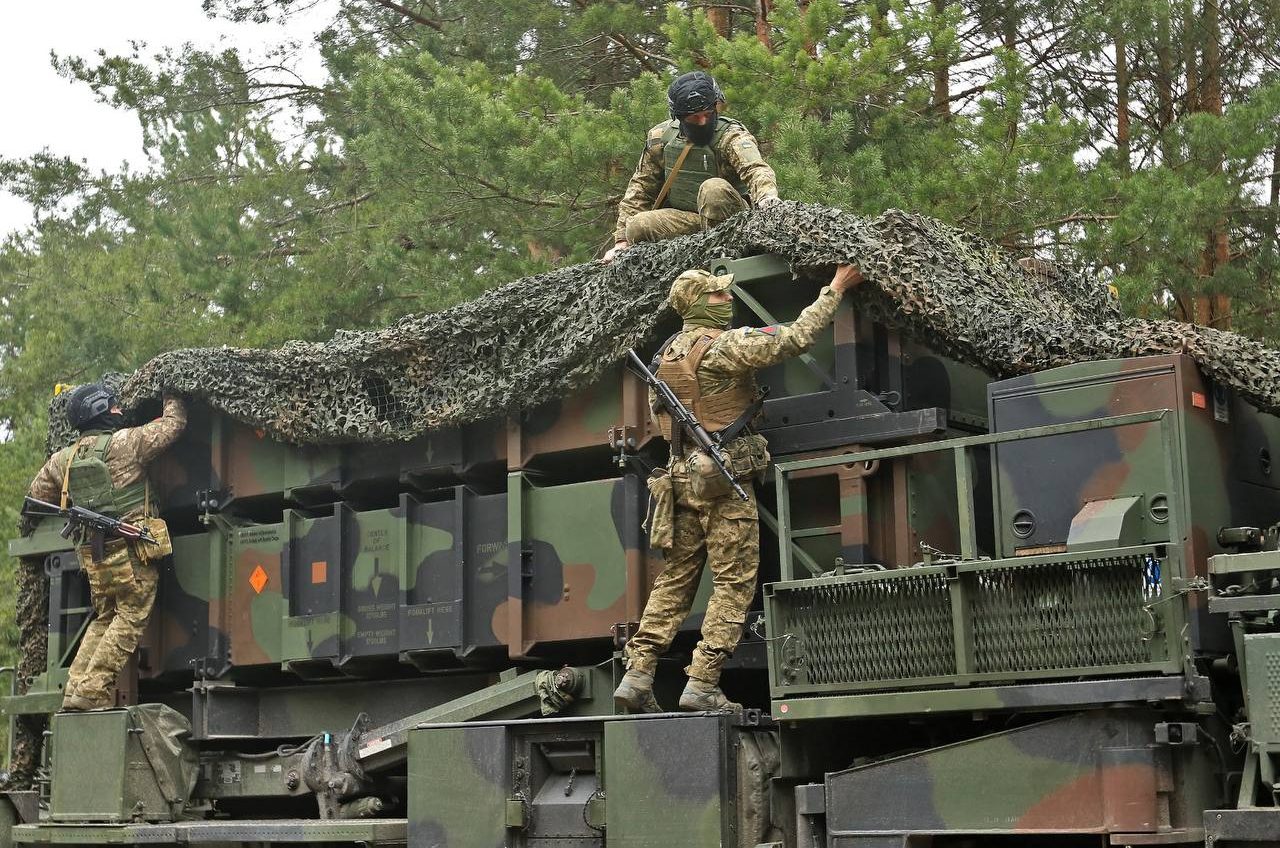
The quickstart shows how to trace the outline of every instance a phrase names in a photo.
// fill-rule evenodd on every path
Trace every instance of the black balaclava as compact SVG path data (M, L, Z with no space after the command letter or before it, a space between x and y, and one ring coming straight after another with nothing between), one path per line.
M691 124L683 119L689 115L706 111L714 111L718 102L723 100L723 94L713 77L701 70L682 75L672 82L668 91L669 112L672 118L679 120L681 131L686 139L698 145L708 145L714 136L717 122L715 118L700 126Z
M114 432L125 427L125 416L121 413L115 413L109 412L99 416L93 421L88 429L93 430Z
M693 125L681 119L679 128L686 139L696 145L706 146L712 141L716 128L716 121L713 120L701 125Z

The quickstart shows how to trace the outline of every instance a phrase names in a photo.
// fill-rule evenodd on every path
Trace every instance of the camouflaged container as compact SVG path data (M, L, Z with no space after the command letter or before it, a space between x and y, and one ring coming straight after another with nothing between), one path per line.
M768 781L778 769L778 738L772 724L753 715L699 714L524 721L433 726L410 732L408 835L410 845L449 845L598 848L609 846L708 848L767 844L781 837L789 822L773 822L767 791Z

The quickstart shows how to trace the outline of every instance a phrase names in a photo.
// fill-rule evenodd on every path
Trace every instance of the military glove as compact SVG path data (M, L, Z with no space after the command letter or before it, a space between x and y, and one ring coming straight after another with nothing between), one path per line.
M781 198L776 195L768 195L759 199L755 204L757 209L766 209L780 202Z

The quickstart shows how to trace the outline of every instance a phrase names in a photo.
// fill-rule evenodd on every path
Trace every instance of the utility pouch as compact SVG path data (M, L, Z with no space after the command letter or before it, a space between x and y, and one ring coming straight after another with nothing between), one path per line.
M686 464L691 492L697 498L704 500L713 500L729 494L732 490L729 480L721 472L711 456L704 451L698 450L689 455Z
M741 481L753 478L761 479L771 463L771 456L768 449L768 443L764 436L752 433L733 440L727 447L728 463L734 474L735 478Z
M104 543L102 560L96 559L93 555L92 546L81 546L77 551L81 566L89 581L93 598L115 595L134 584L135 574L129 544L125 539L112 539Z
M144 541L137 542L139 554L150 562L156 562L173 553L173 548L167 524L163 519L155 517L145 519L141 522L156 541L155 545Z
M675 498L672 478L667 469L656 469L647 480L651 500L649 539L651 548L667 550L673 545Z
M751 434L734 439L724 450L725 463L736 481L748 480L759 476L768 468L771 459L765 438L757 434ZM729 480L722 474L712 458L702 450L690 454L687 464L691 490L695 497L706 500L712 500L728 495L732 490Z

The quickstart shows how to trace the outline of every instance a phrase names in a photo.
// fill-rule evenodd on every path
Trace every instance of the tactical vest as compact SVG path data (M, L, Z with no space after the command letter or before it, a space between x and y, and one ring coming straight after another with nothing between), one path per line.
M694 145L686 157L664 201L663 207L698 213L698 194L703 181L720 176L720 155L717 151L717 146L725 132L733 126L739 126L738 122L719 116L716 130L709 145ZM672 120L662 135L664 166L664 175L670 174L687 142L680 133L679 121ZM745 186L737 175L733 174L728 179L743 197L747 196Z
M68 460L64 490L74 505L92 510L114 518L121 518L142 510L146 501L146 483L142 481L122 487L114 487L105 459L112 436L111 432L86 436L75 445Z
M698 382L697 370L710 346L725 330L697 329L700 336L686 353L677 353L669 342L660 353L660 363L655 375L667 384L680 402L689 409L708 432L715 433L727 427L739 418L753 402L755 394L754 380L750 379L734 381L727 390L703 396ZM672 443L672 417L663 410L657 413L657 421L663 436Z

